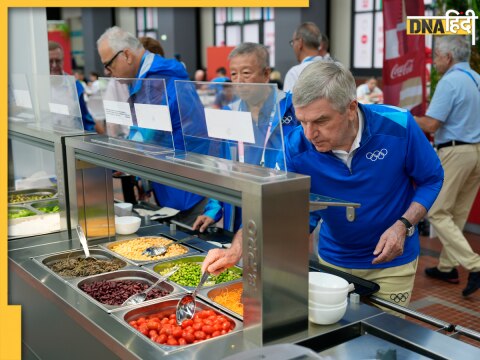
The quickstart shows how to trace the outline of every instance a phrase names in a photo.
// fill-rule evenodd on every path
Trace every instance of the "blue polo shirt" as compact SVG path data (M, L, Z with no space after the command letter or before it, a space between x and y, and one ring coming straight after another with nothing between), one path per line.
M454 140L457 140L470 143L480 143L480 124L479 120L480 112L480 75L473 70L467 62L461 62L454 65L443 75L436 88L431 102L425 115L441 121L443 124L435 133L435 144L439 144Z

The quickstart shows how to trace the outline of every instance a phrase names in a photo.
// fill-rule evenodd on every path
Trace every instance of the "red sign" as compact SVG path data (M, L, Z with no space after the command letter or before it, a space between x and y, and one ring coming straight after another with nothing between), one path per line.
M424 115L426 110L425 56L425 38L421 36L411 36L406 34L406 16L424 16L424 5L423 0L383 0L384 31L384 47L383 80L384 103L393 105L408 109L415 115Z

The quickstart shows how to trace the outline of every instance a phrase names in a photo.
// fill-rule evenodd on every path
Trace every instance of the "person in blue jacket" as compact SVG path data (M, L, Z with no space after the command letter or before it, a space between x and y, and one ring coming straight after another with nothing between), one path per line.
M119 78L142 79L164 79L165 81L173 133L173 139L175 150L185 150L174 82L174 80L188 80L188 75L183 65L174 59L166 59L157 54L146 51L140 42L134 35L115 26L106 30L97 41L98 51L107 75ZM151 183L159 206L173 208L181 211L175 219L191 225L197 216L202 213L204 205L202 196L161 184ZM129 86L130 97L129 101L133 103L155 103L164 104L164 94L158 93L153 88L149 88L148 81L136 81ZM140 128L136 126L136 119L130 133L131 138L139 134L142 141L162 141L157 137L158 131Z
M404 306L410 302L420 249L419 238L415 226L425 215L440 191L443 181L443 170L437 155L410 113L406 110L386 105L361 105L356 99L355 81L351 73L341 64L329 61L313 63L303 71L294 89L293 101L297 118L301 125L295 129L287 136L285 146L287 170L311 176L311 192L360 203L354 222L348 221L342 208L332 207L312 213L310 217L310 233L323 219L318 240L319 262L379 284L380 288L377 296ZM220 258L212 256L204 266L215 271L231 263L241 252L241 240L235 248Z
M273 91L268 87L250 86L243 91L238 90L238 98L223 108L238 111L251 111L254 122L254 133L255 139L261 139L261 143L264 147L244 145L244 152L241 151L237 144L227 144L230 148L235 147L238 157L233 160L271 168L283 168L283 158L281 158L283 146L282 135L285 136L298 124L293 107L291 94L279 90ZM229 67L233 83L268 84L271 70L269 66L269 55L268 50L264 45L253 43L241 43L229 55ZM235 232L241 227L241 209L210 198L206 206L204 213L198 217L193 226L201 232L205 231L207 227L224 217L224 229ZM231 152L226 150L227 156Z
M64 64L64 52L62 46L57 42L53 41L49 41L49 53L50 75L69 75L65 73L63 68ZM77 92L83 125L85 131L96 131L96 124L93 118L89 112L85 102L84 95L85 89L78 79L75 83Z

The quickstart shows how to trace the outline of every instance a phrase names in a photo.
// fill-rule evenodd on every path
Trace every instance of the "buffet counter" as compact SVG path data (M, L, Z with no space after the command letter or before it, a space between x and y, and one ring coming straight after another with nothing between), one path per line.
M40 264L43 256L81 248L78 239L69 239L65 232L9 241L9 303L22 305L23 357L53 359L57 358L82 359L89 357L100 359L153 359L164 358L187 359L219 359L257 346L245 337L241 317L236 318L216 307L205 298L200 303L235 321L236 328L230 333L195 344L176 347L161 346L131 327L123 318L124 313L141 312L142 307L147 308L178 299L180 293L145 304L140 304L124 310L108 312L93 300L74 287L74 283L63 280ZM293 326L290 333L283 328L273 341L266 341L264 345L287 343L305 346L326 357L341 358L373 358L379 354L395 354L399 357L453 359L462 354L462 359L478 359L479 349L439 333L385 313L372 306L350 301L345 316L336 324L325 326L305 322L304 330L296 330ZM172 231L165 225L152 225L140 229L135 236L150 236L164 234L179 240L190 235L179 231ZM188 245L201 254L214 246L198 238ZM91 247L106 247L106 240L89 241ZM129 268L146 269L149 267L129 264ZM116 238L121 240L130 238L126 236Z

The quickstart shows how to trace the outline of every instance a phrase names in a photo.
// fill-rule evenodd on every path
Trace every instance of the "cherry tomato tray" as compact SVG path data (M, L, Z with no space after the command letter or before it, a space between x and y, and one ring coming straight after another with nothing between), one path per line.
M149 333L151 329L146 330L141 328L137 329L130 323L133 321L140 323L140 319L144 318L146 323L154 316L159 318L168 317L175 313L176 306L183 294L163 300L159 299L154 303L131 309L124 309L120 311L111 312L115 319L148 342L156 345L166 353L166 354L181 350L196 344L197 343L188 343L184 345L172 345L162 344L153 340L148 336L156 336ZM197 298L196 316L206 310L215 312L218 318L222 318L224 322L228 322L230 328L229 332L218 336L222 338L231 334L239 332L243 329L243 323L237 319L228 315ZM201 343L215 341L216 336L211 338L199 341ZM162 331L156 328L159 337ZM182 338L183 332L188 326L182 327ZM204 336L209 334L202 331ZM174 332L170 335L174 336ZM176 325L171 326L176 328ZM158 342L161 340L157 338ZM197 336L198 334L193 335Z
M82 289L82 285L89 285L95 282L108 281L123 281L127 280L138 281L146 283L150 286L154 284L160 277L144 270L137 268L138 269L119 270L112 272L90 276L82 279L78 279L70 284L80 293L86 297L92 302L107 312L110 312L123 309L141 306L152 302L159 299L164 299L177 294L184 290L174 284L169 283L165 281L157 285L154 289L166 291L170 293L162 297L150 300L146 300L140 304L126 306L105 304L97 300Z

